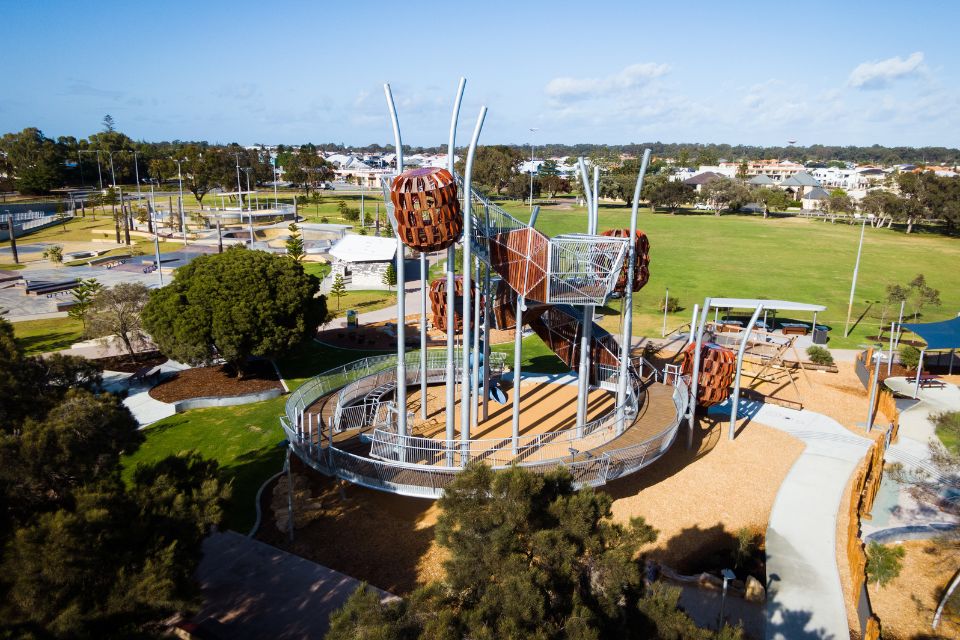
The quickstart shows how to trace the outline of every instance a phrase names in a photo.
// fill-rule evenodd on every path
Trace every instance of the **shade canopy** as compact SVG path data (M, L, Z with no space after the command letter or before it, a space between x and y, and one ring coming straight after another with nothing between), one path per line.
M946 321L927 323L905 323L901 326L920 336L927 343L926 350L935 350L960 349L960 316Z
M826 306L780 300L762 299L730 298L710 298L710 308L756 309L758 307L769 310L792 311L817 312L826 310Z

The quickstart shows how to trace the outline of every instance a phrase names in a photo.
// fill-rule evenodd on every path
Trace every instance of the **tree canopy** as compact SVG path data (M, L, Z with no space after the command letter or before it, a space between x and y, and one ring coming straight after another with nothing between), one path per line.
M318 278L304 272L303 266L292 258L238 247L232 247L223 253L203 256L178 269L172 284L151 292L149 301L143 311L143 325L163 353L178 360L196 365L208 364L221 357L240 371L249 356L272 357L288 351L314 332L326 312L325 297L315 297L319 286Z
M573 491L570 474L560 470L541 477L518 467L498 473L476 462L459 474L438 503L442 511L436 527L438 543L448 551L444 578L419 589L402 601L382 604L375 595L360 589L332 619L328 640L352 638L530 638L546 640L556 638L715 638L715 633L698 628L676 606L678 591L644 584L638 555L641 547L657 538L655 530L638 517L623 525L612 521L611 496L588 489ZM720 637L737 638L740 632L726 627Z
M111 393L92 393L101 371L85 360L60 355L45 359L26 357L14 343L11 325L0 318L0 637L141 637L173 613L192 610L199 594L192 577L200 558L200 544L210 527L220 522L228 489L219 482L217 465L194 454L169 457L154 464L138 467L128 487L120 480L120 457L137 449L144 438L128 409Z

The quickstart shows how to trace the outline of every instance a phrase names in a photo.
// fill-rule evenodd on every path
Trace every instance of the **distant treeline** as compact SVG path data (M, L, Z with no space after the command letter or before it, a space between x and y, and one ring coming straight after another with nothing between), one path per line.
M800 163L839 161L882 165L905 164L960 164L960 149L943 147L908 147L818 145L802 146L770 146L682 143L645 142L619 145L577 144L536 144L537 157L590 156L616 156L623 155L640 156L645 148L650 148L655 156L682 160L695 164L713 164L721 160L729 161L771 159L790 159ZM388 153L394 151L391 145L372 144L364 146L346 146L342 144L324 143L315 146L325 151L358 151L368 153ZM445 153L446 146L427 147L404 146L405 153ZM525 149L529 154L529 145L505 145L512 148Z

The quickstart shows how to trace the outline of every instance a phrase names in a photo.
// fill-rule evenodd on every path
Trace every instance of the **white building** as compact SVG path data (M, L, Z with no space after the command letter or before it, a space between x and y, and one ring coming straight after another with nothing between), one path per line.
M348 289L366 289L385 290L389 288L384 282L384 277L390 264L395 261L397 248L397 239L352 234L346 236L335 244L329 252L333 259L331 277L343 276L344 283Z

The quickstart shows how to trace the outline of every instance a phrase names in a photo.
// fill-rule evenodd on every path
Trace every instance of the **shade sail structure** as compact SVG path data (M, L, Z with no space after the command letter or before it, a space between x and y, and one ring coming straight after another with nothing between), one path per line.
M759 305L764 309L773 310L790 311L820 312L825 310L826 306L780 300L764 299L730 298L710 298L710 308L756 309Z
M927 343L926 350L937 350L960 349L960 316L946 321L927 323L905 323L901 326L920 336Z

